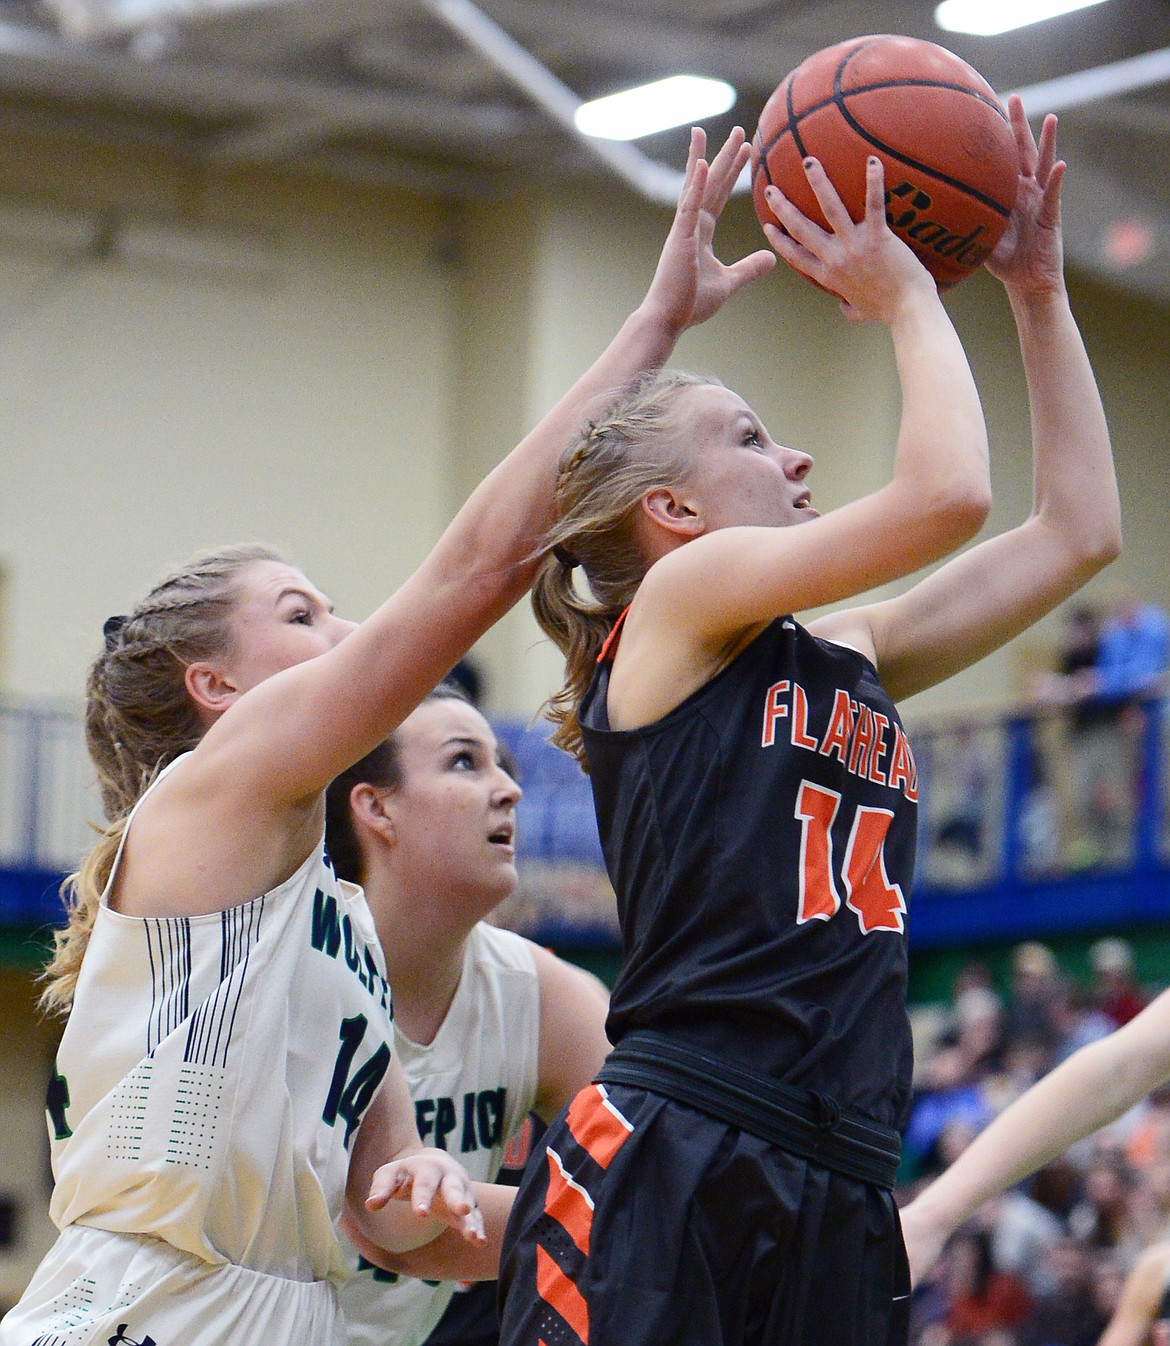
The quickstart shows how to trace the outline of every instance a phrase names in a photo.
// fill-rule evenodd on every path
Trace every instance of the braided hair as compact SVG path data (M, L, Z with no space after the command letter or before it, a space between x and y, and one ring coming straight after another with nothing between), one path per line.
M66 1013L70 1007L82 958L130 811L160 770L199 742L205 728L184 683L187 666L198 660L225 658L232 653L231 617L239 600L241 573L256 562L284 560L275 552L259 545L241 545L198 556L160 581L129 614L109 618L103 627L104 645L87 674L85 725L87 748L97 774L107 824L93 850L61 887L69 921L54 934L54 953L45 971L40 1005L49 1012Z
M555 491L558 519L544 540L545 553L533 586L532 601L537 622L566 656L566 682L543 708L555 728L552 741L585 764L577 709L589 684L600 649L619 615L632 600L649 566L637 546L635 527L640 499L655 487L679 487L691 464L686 423L678 408L679 394L691 387L718 384L717 380L677 371L648 374L625 388L599 420L588 422L561 457ZM579 566L588 584L587 594L578 588L573 574Z

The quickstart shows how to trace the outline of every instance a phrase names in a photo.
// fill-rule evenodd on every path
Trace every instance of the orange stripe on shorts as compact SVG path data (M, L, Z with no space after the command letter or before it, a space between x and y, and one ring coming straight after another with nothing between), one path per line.
M632 1130L631 1126L607 1101L601 1085L592 1085L578 1093L570 1106L567 1116L568 1127L575 1141L603 1168L607 1167Z
M573 1282L560 1268L552 1257L538 1244L536 1250L537 1261L536 1276L537 1290L540 1298L550 1305L572 1329L586 1346L588 1342L588 1308L585 1300Z
M547 1150L549 1168L549 1177L545 1203L545 1212L564 1228L583 1255L588 1256L593 1212L588 1196L580 1187L572 1182L565 1173L555 1152L551 1148Z

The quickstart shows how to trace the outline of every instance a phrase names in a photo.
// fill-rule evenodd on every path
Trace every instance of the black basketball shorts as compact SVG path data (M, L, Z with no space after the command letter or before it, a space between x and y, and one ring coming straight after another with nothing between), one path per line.
M889 1191L834 1173L689 1107L641 1089L593 1084L582 1090L550 1128L525 1173L506 1233L500 1276L501 1346L905 1346L911 1283L896 1207Z

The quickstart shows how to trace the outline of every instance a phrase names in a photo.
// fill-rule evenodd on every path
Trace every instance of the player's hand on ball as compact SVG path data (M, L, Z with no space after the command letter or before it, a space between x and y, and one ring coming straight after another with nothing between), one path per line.
M1008 227L986 263L988 269L1006 285L1021 291L1054 293L1062 291L1064 283L1060 207L1060 191L1066 164L1056 159L1055 146L1057 119L1051 113L1044 119L1038 145L1034 138L1018 96L1011 95L1008 109L1020 159L1019 189Z
M805 215L774 186L766 188L767 203L784 228L765 224L766 235L777 253L798 272L841 299L843 311L851 321L892 321L906 296L917 289L924 295L935 295L935 282L907 245L897 238L887 225L883 173L880 161L872 155L867 163L866 208L862 220L855 224L818 160L808 159L805 166L808 181L830 227L827 231Z
M486 1240L482 1214L478 1207L471 1180L460 1164L444 1151L436 1148L422 1148L413 1154L399 1158L378 1168L373 1177L365 1205L372 1210L382 1209L390 1200L409 1201L415 1213L421 1217L431 1216L442 1221L472 1243L483 1244Z

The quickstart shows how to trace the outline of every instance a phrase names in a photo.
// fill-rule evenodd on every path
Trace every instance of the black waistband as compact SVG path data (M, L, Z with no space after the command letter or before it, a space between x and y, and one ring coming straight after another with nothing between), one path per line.
M603 1064L597 1081L643 1088L695 1108L841 1174L889 1189L893 1188L900 1163L901 1141L897 1131L879 1124L817 1092L801 1089L748 1072L651 1030L638 1029L625 1035Z

